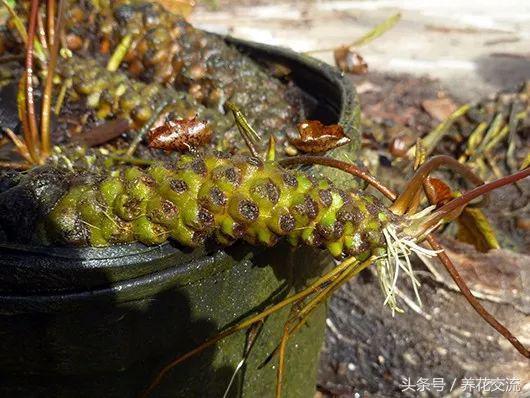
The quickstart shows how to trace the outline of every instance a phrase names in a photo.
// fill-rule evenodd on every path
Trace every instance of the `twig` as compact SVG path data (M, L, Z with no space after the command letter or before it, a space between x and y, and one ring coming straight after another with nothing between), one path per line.
M488 193L488 192L506 185L512 184L517 181L521 180L530 176L530 167L521 171L486 184L481 185L469 191L445 204L428 218L424 223L426 227L430 225L435 225L446 217L451 212L465 205L474 199Z
M489 151L491 151L494 147L498 145L498 143L502 140L508 135L509 131L509 126L505 125L495 136L491 138L489 142L485 144L484 148L484 152L485 152L487 157L488 150Z
M297 293L287 298L256 315L219 333L206 341L194 349L176 358L168 364L159 372L145 391L141 395L142 398L146 397L157 387L168 372L176 366L191 357L202 352L215 344L219 341L262 320L281 309L306 297L328 286L330 281L341 275L345 270L350 268L353 264L358 262L355 258L351 257L345 260L332 270L314 282L308 287Z
M56 0L47 0L46 14L47 18L47 35L50 47L55 42L56 32L58 36L61 34L60 29L55 30L55 19L54 21L55 14L55 10ZM59 10L59 17L61 13ZM58 6L61 8L61 5Z
M301 309L293 319L288 320L285 324L280 344L277 350L279 358L276 379L276 383L275 398L280 398L283 384L283 375L285 367L285 352L287 343L290 336L297 332L307 321L310 315L317 309L320 304L328 299L336 290L350 279L372 264L376 260L376 256L371 256L361 263L357 262L351 264L344 270L340 274L337 279L332 282L307 303Z
M43 50L47 52L48 50L48 44L46 40L46 34L45 32L43 19L42 12L39 10L37 18L37 33L39 40L43 47Z
M73 79L69 78L65 80L61 86L56 102L54 109L54 113L55 115L59 115L67 91L72 85L72 80Z
M269 141L268 146L266 153L266 160L269 161L274 161L276 158L276 140L273 134L272 133L269 137Z
M17 103L18 115L20 120L22 124L22 128L23 132L24 142L28 152L31 159L31 163L36 163L36 156L33 145L31 145L31 138L29 126L28 117L26 110L26 101L25 78L25 74L24 72L18 83L17 98Z
M473 296L467 285L458 272L450 259L439 244L431 234L426 238L433 250L442 250L438 255L438 257L449 273L451 277L457 285L464 296L469 303L481 317L512 344L521 354L527 358L530 358L530 351L502 324L484 308L480 302Z
M353 42L351 46L357 48L365 45L371 42L382 35L396 25L400 21L401 17L401 13L396 13L375 27L370 31L364 35L360 38Z
M394 195L390 190L374 178L369 172L358 167L350 163L323 156L299 156L297 157L293 157L280 160L279 164L283 166L289 166L297 164L313 165L316 164L336 168L362 179L367 182L386 196L390 198Z
M485 135L483 139L476 150L477 154L481 154L484 150L486 146L490 141L493 138L497 135L503 126L504 122L502 113L498 113L493 120Z
M469 136L466 143L465 153L459 158L459 162L464 163L468 157L474 156L476 149L482 140L485 131L487 127L487 122L480 122L475 128Z
M410 180L405 189L399 196L390 209L398 214L405 214L409 209L414 197L422 188L422 184L426 177L433 171L442 166L447 167L458 173L476 185L483 184L482 179L475 175L470 168L460 163L451 157L446 155L439 155L431 158L419 168L412 179Z
M506 153L506 160L507 164L510 168L511 173L512 172L517 169L517 163L515 159L515 152L518 139L517 134L517 130L519 121L523 120L527 117L528 113L526 110L521 111L517 111L515 102L511 110L508 124L510 129L508 143L508 147Z
M18 32L23 42L27 45L28 39L28 33L23 23L15 11L9 3L5 0L1 0L3 4L12 18L15 28ZM36 54L40 61L44 63L46 62L46 56L41 44L41 43L34 38L34 43Z
M32 159L28 151L28 149L25 143L21 140L18 137L12 130L8 128L4 128L4 131L16 147L20 155L25 158L28 162L32 163Z
M9 3L5 0L1 0L4 6L7 10L13 20L14 25L24 43L27 43L27 33L26 29L24 25L15 11Z

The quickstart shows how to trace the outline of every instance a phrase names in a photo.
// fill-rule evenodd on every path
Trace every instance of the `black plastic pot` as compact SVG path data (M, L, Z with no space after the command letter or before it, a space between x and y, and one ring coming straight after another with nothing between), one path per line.
M0 246L0 397L135 397L144 389L160 368L176 355L185 352L216 332L277 301L303 286L322 272L323 267L330 263L326 253L306 248L292 249L283 243L271 250L238 244L226 249L208 246L187 253L169 243L154 247L134 245L97 249L44 248L4 245ZM259 60L284 64L291 69L291 79L308 94L308 113L328 123L340 121L357 143L358 107L352 86L336 70L315 60L283 49L226 38L244 52ZM246 335L242 332L226 339L211 349L172 370L152 396L164 397L221 397L244 350ZM314 392L317 359L324 330L325 308L320 308L289 344L285 393L286 397L311 397ZM229 396L266 397L274 395L276 358L262 368L257 368L276 347L287 314L286 310L268 318L246 364L238 375Z

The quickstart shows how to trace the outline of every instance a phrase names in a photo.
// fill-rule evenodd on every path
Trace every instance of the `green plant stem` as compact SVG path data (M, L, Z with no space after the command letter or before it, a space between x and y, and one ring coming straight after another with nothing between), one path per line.
M453 124L455 120L456 120L467 113L472 106L468 104L465 104L452 113L448 118L441 123L433 130L425 136L422 140L423 144L425 148L425 157L428 157L433 151L438 143L449 130ZM408 157L413 160L416 146L412 146L407 153Z
M132 34L128 34L122 38L116 49L109 60L107 66L107 71L114 72L118 70L122 61L129 49L131 45L132 41Z
M69 79L65 80L61 86L56 102L54 109L54 114L58 116L60 112L62 107L67 90L72 86L72 78L67 78Z

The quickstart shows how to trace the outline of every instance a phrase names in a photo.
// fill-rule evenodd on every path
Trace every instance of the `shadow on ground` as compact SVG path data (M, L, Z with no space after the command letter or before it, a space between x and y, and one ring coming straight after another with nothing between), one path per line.
M530 80L530 58L514 54L504 53L497 53L475 59L477 67L478 74L483 78L485 82L493 86L500 91L510 91L517 90L524 81Z

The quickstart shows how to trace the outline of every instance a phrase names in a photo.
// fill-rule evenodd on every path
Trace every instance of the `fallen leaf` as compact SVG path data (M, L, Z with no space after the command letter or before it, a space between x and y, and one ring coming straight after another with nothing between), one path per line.
M164 124L149 131L148 136L148 146L151 148L183 152L189 151L190 149L205 145L211 140L212 134L212 130L206 121L199 120L196 115L193 119L179 119L166 121Z
M347 46L341 46L334 50L334 57L336 66L342 71L347 73L358 74L364 74L368 72L368 64L364 60L360 54L354 51L351 47Z
M306 121L297 125L299 136L288 135L289 142L300 151L308 153L316 153L325 152L335 148L346 144L350 142L350 138L345 134L342 126L335 124L327 126L316 120Z
M446 120L451 114L457 110L457 106L448 96L443 98L427 100L422 101L422 106L425 111L432 117L440 121Z

